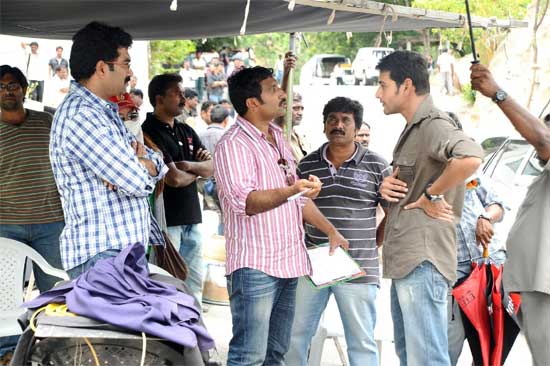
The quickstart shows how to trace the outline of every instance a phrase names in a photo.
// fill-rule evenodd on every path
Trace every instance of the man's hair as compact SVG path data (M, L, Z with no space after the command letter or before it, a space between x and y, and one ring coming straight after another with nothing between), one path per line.
M301 94L297 92L293 92L293 102L302 102L302 96Z
M143 99L144 96L142 90L137 88L135 88L130 90L129 94L137 96Z
M400 87L407 77L411 80L416 89L416 95L427 95L430 91L429 76L428 71L427 62L423 56L417 53L409 51L396 51L381 59L375 68L381 72L388 72L391 79Z
M110 62L116 60L118 56L118 48L130 48L132 44L132 37L119 27L114 27L95 21L90 23L76 33L73 37L73 44L71 49L70 64L71 74L76 81L88 80L96 71L96 65L98 61Z
M152 106L156 108L156 96L164 96L167 90L174 86L174 85L182 82L182 78L179 74L171 73L164 73L166 74L157 75L153 78L149 84L148 88L148 92L149 100Z
M226 103L229 104L233 104L227 99L224 99L220 100L218 104L222 104Z
M462 124L461 123L458 117L454 112L448 111L446 112L445 112L453 121L455 124L455 126L461 130L463 130Z
M55 72L58 72L64 69L67 69L67 67L62 65L60 65L56 67Z
M21 86L23 90L28 87L28 82L26 78L20 69L16 67L14 67L7 65L4 65L0 66L0 78L2 78L6 75L9 74L13 76Z
M201 108L201 112L207 112L209 108L215 106L216 104L216 103L211 101L207 101L203 103L202 102Z
M184 96L186 100L188 99L192 99L199 96L198 95L197 92L196 93L193 89L187 88L185 88L184 91Z
M213 124L214 123L222 123L229 115L229 111L224 107L220 105L215 105L212 110L211 113L210 118Z
M246 68L239 71L230 76L228 80L228 84L229 96L232 104L237 113L242 116L247 113L248 109L246 105L246 100L249 98L256 98L263 103L261 96L262 89L261 86L261 82L266 79L273 77L273 69L258 66L250 68Z
M35 41L32 42L28 45L31 46L35 46L39 47L39 44Z
M63 47L61 46L57 46L56 49L56 51L59 49L63 50Z
M332 99L324 106L323 111L323 119L324 123L325 123L330 113L338 112L345 113L349 113L353 114L354 118L355 124L356 129L360 129L363 119L363 106L359 102L346 97L337 97Z
M361 126L366 126L370 131L371 129L371 128L370 124L365 121L364 120L361 124Z

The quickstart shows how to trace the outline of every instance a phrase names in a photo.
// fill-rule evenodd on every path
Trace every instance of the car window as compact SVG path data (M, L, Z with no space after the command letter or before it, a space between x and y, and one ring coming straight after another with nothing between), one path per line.
M510 141L497 158L495 169L491 175L493 179L497 180L506 185L510 185L514 182L516 174L522 165L522 161L525 159L525 155L529 153L531 147L526 141L518 140Z
M531 176L535 177L541 174L543 170L543 166L539 158L537 156L535 151L531 156L522 173L522 175Z

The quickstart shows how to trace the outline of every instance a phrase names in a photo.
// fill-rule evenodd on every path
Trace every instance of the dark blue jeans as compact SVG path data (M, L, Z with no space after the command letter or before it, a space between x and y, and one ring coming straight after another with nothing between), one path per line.
M241 268L228 276L228 287L233 325L233 334L229 346L227 366L284 366L284 356L289 348L292 326L294 318L297 278L278 278L270 276L258 270L247 268Z
M58 269L63 269L60 254L60 246L59 237L64 227L64 221L44 224L28 224L24 225L0 224L0 236L21 242L30 246L40 254L49 264ZM35 264L33 268L38 289L42 292L49 290L57 282L62 280L59 278L47 275Z

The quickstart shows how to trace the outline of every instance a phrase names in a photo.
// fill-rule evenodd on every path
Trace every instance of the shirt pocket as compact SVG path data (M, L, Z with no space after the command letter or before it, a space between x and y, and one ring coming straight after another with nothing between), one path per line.
M410 189L414 181L416 173L416 156L408 154L407 155L403 155L399 157L396 161L396 165L399 169L398 179L405 182Z

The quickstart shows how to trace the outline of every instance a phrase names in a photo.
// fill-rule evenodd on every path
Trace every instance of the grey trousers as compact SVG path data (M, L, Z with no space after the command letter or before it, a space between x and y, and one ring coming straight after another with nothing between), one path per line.
M537 292L521 292L522 300L519 316L519 320L524 333L533 358L533 366L547 366L550 361L550 295L545 293Z

